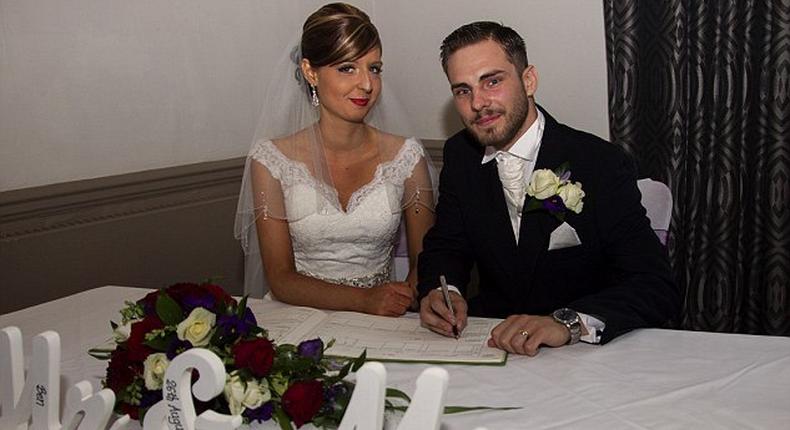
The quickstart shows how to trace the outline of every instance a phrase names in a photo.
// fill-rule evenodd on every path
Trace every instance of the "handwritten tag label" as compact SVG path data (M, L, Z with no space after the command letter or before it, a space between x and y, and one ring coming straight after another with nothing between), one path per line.
M47 390L45 386L38 384L36 385L35 404L40 407L45 407L46 403L46 398Z

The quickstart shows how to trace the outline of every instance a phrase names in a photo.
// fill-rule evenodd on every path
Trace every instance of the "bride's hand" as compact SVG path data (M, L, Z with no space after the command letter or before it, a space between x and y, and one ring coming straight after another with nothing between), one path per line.
M368 290L369 292L366 304L366 312L372 314L386 316L399 316L404 314L415 299L414 290L407 282L389 282L379 285Z

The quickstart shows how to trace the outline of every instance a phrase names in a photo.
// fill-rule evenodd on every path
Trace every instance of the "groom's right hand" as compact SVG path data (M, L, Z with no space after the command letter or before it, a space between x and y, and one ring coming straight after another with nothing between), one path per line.
M464 330L467 324L467 304L462 296L454 292L450 292L449 295L456 315L452 314L447 306L442 292L438 289L434 289L427 294L422 300L420 304L420 317L422 326L440 334L450 337L454 337L453 328L453 323L455 323L459 334Z

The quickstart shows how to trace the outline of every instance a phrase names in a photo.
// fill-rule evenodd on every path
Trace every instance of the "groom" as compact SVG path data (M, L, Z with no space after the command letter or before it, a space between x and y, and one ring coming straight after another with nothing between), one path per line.
M679 313L681 299L679 290L672 277L666 253L651 228L640 201L633 164L621 149L596 137L560 124L533 101L539 79L535 67L528 65L524 40L512 29L493 22L476 22L459 27L442 42L441 57L457 110L467 128L446 141L435 225L425 237L419 266L420 317L424 326L448 336L465 327L467 314L506 319L494 329L488 344L517 354L535 355L542 344L555 347L577 342L604 343L632 329L661 325ZM479 294L467 301L463 298L473 264L477 265L480 279ZM455 314L450 312L440 289L440 274L446 277Z

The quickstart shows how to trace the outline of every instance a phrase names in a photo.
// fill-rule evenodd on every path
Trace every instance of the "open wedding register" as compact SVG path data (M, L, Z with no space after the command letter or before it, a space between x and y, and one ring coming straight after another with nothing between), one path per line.
M488 364L505 364L507 352L486 346L490 332L501 320L495 319L470 317L466 326L459 339L449 338L432 332L420 326L420 319L409 316L397 318L377 316L353 312L328 312L306 307L291 307L265 310L251 304L251 308L259 324L269 332L269 337L278 343L297 344L304 340L320 338L326 343L334 338L334 345L325 352L330 356L355 358L365 350L368 359L384 361L399 361L439 363Z

